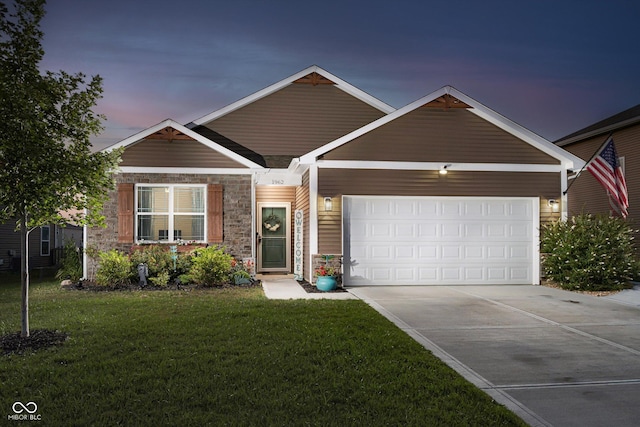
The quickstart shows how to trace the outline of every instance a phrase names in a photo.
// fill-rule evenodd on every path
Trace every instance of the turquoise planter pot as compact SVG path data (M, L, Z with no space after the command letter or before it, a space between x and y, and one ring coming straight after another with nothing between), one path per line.
M336 279L334 277L330 276L318 276L316 282L316 286L318 290L325 291L330 291L335 289L337 285Z

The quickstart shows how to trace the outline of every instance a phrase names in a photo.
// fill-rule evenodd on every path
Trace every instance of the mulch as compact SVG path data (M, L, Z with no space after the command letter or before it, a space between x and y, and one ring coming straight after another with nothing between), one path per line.
M322 291L318 289L317 288L317 287L310 283L305 280L301 281L298 281L298 284L308 293L338 293L347 292L347 290L343 288L339 283L335 290L327 291Z
M8 335L0 336L0 349L3 355L7 356L12 354L23 355L32 353L38 350L54 346L62 345L68 339L69 335L63 332L55 330L40 329L31 331L29 337L22 337L20 332L13 333Z
M110 286L102 286L90 281L82 281L62 287L68 290L76 290L94 292L130 291L159 291L174 290L191 291L197 289L212 289L235 288L252 288L261 286L261 280L254 280L250 283L237 285L228 283L212 286L208 286L173 283L167 286L157 286L148 282L147 286L142 286L137 283L125 284Z

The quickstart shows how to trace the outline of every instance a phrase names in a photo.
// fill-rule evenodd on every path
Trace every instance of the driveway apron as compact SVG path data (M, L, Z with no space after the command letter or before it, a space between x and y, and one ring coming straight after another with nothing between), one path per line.
M471 382L517 414L531 426L638 426L640 422L640 307L622 294L615 299L579 294L547 287L519 285L515 286L376 286L351 288L350 292L368 303Z

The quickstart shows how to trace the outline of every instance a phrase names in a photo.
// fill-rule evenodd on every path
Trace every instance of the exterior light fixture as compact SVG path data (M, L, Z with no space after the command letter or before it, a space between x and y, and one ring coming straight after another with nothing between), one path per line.
M324 210L327 211L332 211L332 198L330 197L325 197L324 200Z
M447 168L451 166L451 164L445 164L440 168L439 173L441 175L446 175L448 172Z
M553 213L554 212L559 212L560 204L560 203L558 200L554 199L549 199L548 202L548 206L550 206Z

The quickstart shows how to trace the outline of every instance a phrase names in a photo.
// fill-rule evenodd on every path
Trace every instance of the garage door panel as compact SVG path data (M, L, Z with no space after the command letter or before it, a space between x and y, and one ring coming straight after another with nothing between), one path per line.
M531 250L530 246L523 244L518 245L514 244L509 247L509 255L512 261L517 261L515 260L525 261L525 262L531 259L532 255L531 254Z
M465 259L472 261L473 260L483 260L485 256L485 248L482 244L477 244L473 245L469 244L464 246L464 255Z
M495 281L501 281L506 279L507 277L507 272L505 267L492 267L487 269L488 276L488 280Z
M399 260L404 260L413 261L417 259L416 254L416 247L412 246L407 246L401 245L399 246L394 246L395 258Z
M539 278L539 271L536 265L539 221L538 198L483 198L385 197L345 196L343 203L343 213L345 268L345 281L346 285L363 284L473 284L486 283L501 284L535 283Z
M435 223L423 223L421 222L416 224L418 229L418 237L423 238L434 237L438 235L438 225Z
M487 249L487 254L486 259L489 260L494 260L498 259L502 260L506 260L507 248L504 247L506 246L488 246Z
M484 269L481 267L465 267L464 270L464 277L466 281L472 281L470 282L480 283L484 281L485 279Z
M392 251L390 246L371 246L370 254L370 258L375 261L379 259L388 262L389 259L392 259L391 255Z
M460 239L463 235L462 228L461 224L452 222L447 222L440 225L440 235L444 238L453 238Z

